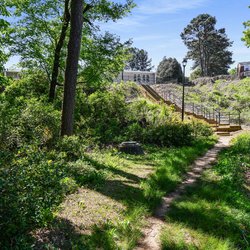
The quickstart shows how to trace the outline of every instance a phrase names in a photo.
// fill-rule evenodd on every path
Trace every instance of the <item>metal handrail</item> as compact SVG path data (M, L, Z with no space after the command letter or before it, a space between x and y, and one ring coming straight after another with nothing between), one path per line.
M228 125L232 124L237 125L241 125L241 112L235 112L237 111L232 112L228 112L222 111L213 107L209 107L205 105L201 104L196 104L192 102L193 103L185 103L185 112L188 112L198 116L202 116L204 118L208 120L214 121L218 125L228 124ZM159 94L164 100L170 102L175 105L179 108L181 109L182 100L176 95L171 91L165 91L161 93L163 94Z

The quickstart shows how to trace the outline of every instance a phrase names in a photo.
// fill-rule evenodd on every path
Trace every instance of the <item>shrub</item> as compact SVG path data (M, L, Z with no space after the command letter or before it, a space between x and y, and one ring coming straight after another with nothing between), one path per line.
M22 146L27 143L35 143L42 146L48 146L55 142L55 141L59 136L60 112L55 110L52 106L44 103L33 98L29 100L20 100L20 107L10 107L4 103L0 112L1 121L0 124L0 133L1 139L0 148L10 149L14 149Z

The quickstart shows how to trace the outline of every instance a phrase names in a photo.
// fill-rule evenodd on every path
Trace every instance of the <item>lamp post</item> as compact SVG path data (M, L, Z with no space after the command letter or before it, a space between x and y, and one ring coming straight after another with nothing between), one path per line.
M183 73L182 88L182 121L184 121L184 109L185 105L184 100L185 90L184 86L185 88L185 68L187 64L187 60L185 57L182 62L183 69Z

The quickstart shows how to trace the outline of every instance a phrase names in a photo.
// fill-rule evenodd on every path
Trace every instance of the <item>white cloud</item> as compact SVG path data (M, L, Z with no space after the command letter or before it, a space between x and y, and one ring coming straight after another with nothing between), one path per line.
M206 3L209 1L207 0L160 0L139 0L138 3L137 11L140 13L146 14L148 15L157 14L174 13L180 10L187 9L192 9L197 8L202 6Z
M145 26L145 21L147 18L146 16L136 15L131 15L133 16L129 16L117 21L118 22L113 22L111 21L107 23L100 25L105 29L106 29L114 31L118 31L134 28L132 29L136 29Z

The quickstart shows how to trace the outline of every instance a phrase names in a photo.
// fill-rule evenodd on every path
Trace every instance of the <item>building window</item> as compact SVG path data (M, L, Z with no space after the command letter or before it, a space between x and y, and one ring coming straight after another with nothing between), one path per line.
M146 82L146 78L144 74L143 77L143 82Z
M134 74L134 82L138 81L137 80L136 74Z
M149 83L150 81L149 75L147 75L146 78L146 82Z
M139 73L137 76L137 80L140 84L141 80L141 75Z

